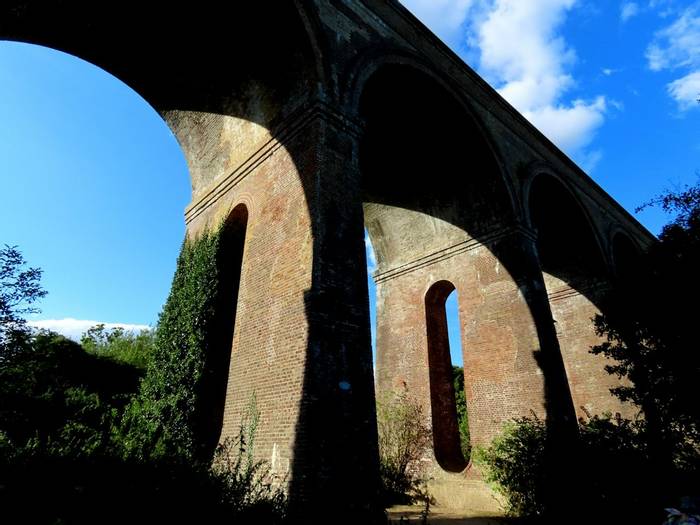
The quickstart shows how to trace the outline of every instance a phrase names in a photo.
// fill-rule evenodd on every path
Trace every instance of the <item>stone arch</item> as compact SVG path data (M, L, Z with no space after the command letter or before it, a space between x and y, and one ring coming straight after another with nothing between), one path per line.
M195 196L223 174L227 174L275 134L275 126L303 104L317 97L322 87L325 73L317 40L312 34L314 14L297 2L262 2L216 5L216 9L191 9L186 6L147 6L129 0L116 4L81 1L66 3L20 2L5 4L0 11L0 38L42 45L74 55L105 70L131 87L161 114L174 133L186 156ZM157 28L188 27L188 39L156 36ZM229 49L226 63L221 63L219 49ZM266 20L253 32L249 20ZM265 16L273 6L280 16ZM128 26L128 38L123 31Z
M512 204L512 195L498 160L483 130L460 100L431 75L410 65L390 61L366 79L358 111L366 126L360 145L360 166L363 182L363 198L369 233L376 251L380 270L388 263L387 243L375 238L377 234L373 225L374 208L381 207L385 212L389 209L422 213L438 220L433 226L452 228L453 242L465 234L474 238L487 236L495 230L514 223L515 213ZM436 246L425 246L425 251L435 250ZM392 234L388 229L383 228L384 236ZM396 265L406 261L394 260L391 264ZM431 244L427 238L421 242Z
M573 288L579 289L583 284L575 282L581 280L581 273L585 278L606 279L606 252L599 233L589 214L574 190L554 173L540 171L528 180L524 193L527 211L528 226L534 229L538 238L538 250L543 271L566 282ZM558 238L558 244L552 241Z
M634 242L628 234L621 230L613 232L610 243L611 251L610 260L611 260L613 275L618 279L633 278L637 271L635 262L643 252L637 243Z
M347 109L349 115L365 123L366 114L363 110L363 100L366 96L368 85L383 70L390 69L410 71L428 81L459 107L459 111L469 126L474 128L482 140L489 155L498 167L498 174L510 199L510 205L516 214L520 213L519 200L516 196L516 191L508 175L508 164L504 159L497 142L486 125L479 116L472 103L463 91L459 89L451 79L435 70L428 61L415 54L403 49L397 49L388 52L384 46L366 50L350 63L343 75L347 89L340 93L340 104Z
M274 473L288 488L291 521L322 522L331 512L339 512L350 521L363 522L377 489L378 471L369 332L363 315L367 306L354 294L367 276L352 258L362 254L361 205L346 196L353 194L352 166L336 162L341 155L352 159L353 137L334 120L340 112L323 104L326 79L317 39L309 35L317 22L318 9L312 3L268 1L159 6L127 0L118 4L82 1L53 3L33 1L4 3L0 10L0 38L33 43L61 50L99 66L130 86L158 111L175 134L188 162L194 200L185 212L188 236L219 226L241 195L250 194L257 204L247 221L246 255L257 260L244 277L246 315L236 319L236 355L229 368L229 381L236 381L235 400L227 395L224 427L235 432L254 393L261 413L255 451L256 459L272 460ZM235 360L241 365L231 374Z
M617 380L606 372L604 358L590 354L589 349L601 341L595 333L593 318L602 311L610 284L609 267L601 239L592 219L576 193L558 177L550 173L538 172L529 182L525 195L527 199L529 223L536 233L538 255L574 404L578 417L585 417L587 413L619 412L624 408L608 391L618 384Z
M358 148L365 224L377 257L376 286L377 295L376 384L380 392L390 391L403 383L436 424L440 409L431 405L431 368L426 311L426 292L438 281L448 282L459 289L460 328L464 353L465 394L470 413L470 434L474 445L486 445L509 418L527 415L533 410L540 416L572 411L563 405L570 399L561 362L549 348L554 345L553 329L530 237L519 224L517 211L501 166L482 128L459 99L428 75L408 64L387 63L364 80L358 111L366 127ZM431 458L431 471L438 484L454 484L464 473L464 457ZM546 347L545 359L532 350Z

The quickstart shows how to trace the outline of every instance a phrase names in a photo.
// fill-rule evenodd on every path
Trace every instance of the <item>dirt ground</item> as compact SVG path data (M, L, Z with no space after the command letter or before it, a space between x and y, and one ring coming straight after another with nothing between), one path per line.
M502 516L466 515L463 513L458 513L442 510L437 507L431 508L427 518L427 524L432 525L494 525L513 524L517 522ZM390 525L418 525L424 522L422 514L423 508L419 506L395 506L387 510Z

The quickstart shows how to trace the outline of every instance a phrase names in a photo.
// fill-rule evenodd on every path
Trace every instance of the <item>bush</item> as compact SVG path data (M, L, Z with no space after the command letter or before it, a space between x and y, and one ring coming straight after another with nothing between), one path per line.
M545 492L546 488L545 463L545 453L547 432L545 422L534 416L516 419L506 424L501 435L495 438L489 447L475 449L474 459L485 468L485 477L488 482L493 484L495 489L504 496L507 506L506 510L509 515L528 517L544 515L545 509Z
M102 357L106 357L118 362L128 364L142 370L146 369L154 353L155 335L155 330L143 330L138 333L134 333L120 328L107 329L104 324L99 324L87 330L81 338L81 345L86 352Z
M240 520L255 522L260 518L266 518L265 523L282 523L286 513L286 496L282 485L284 480L275 477L268 462L254 459L255 438L259 419L254 397L239 427L239 433L235 439L229 438L217 447L212 465L211 474L221 488L221 500Z
M388 506L395 504L408 504L429 499L425 486L426 482L421 464L430 444L432 437L430 429L425 423L425 417L422 407L405 393L389 395L377 400L377 409L380 463L380 471L384 505Z
M551 495L565 491L576 496L572 500L581 502L580 508L572 509L578 519L599 523L615 522L644 523L659 523L663 517L660 513L665 503L660 496L660 488L666 480L656 479L644 440L644 422L627 420L605 414L578 421L580 437L575 449L570 450L565 479L557 479L565 487L556 487L549 476L548 463L551 459L546 423L536 417L526 417L514 420L506 425L502 434L495 439L490 446L478 450L475 458L485 471L485 477L505 499L507 513L514 516L548 519L553 509L549 508Z
M141 371L132 366L86 353L77 343L55 333L43 332L32 336L28 342L29 348L12 353L0 366L0 429L7 447L14 449L40 449L52 455L80 457L107 453L114 449L113 433L124 407L137 389Z

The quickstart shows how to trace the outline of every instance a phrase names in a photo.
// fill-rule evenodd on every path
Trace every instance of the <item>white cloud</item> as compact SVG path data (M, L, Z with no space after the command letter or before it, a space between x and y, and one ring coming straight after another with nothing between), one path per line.
M605 97L600 96L588 101L578 99L568 103L563 100L564 95L576 82L566 68L576 61L575 51L569 47L558 32L568 13L574 6L576 0L542 0L538 2L524 2L520 0L494 0L483 21L475 30L475 41L481 50L481 67L488 76L495 79L499 92L550 139L573 157L583 154L582 149L590 143L596 130L604 121L606 106Z
M638 4L634 2L625 2L622 6L620 16L622 21L625 22L631 18L639 14L640 8Z
M694 67L700 65L700 15L698 7L689 7L683 11L674 22L656 33L653 42L648 46L646 54L650 69L657 71L664 69L674 69L682 67Z
M368 268L368 273L371 273L376 270L377 263L375 254L371 242L370 238L367 231L365 229L365 235L364 240L366 252L366 257Z
M604 122L604 114L606 110L606 99L601 96L591 102L586 102L582 100L576 100L569 106L560 105L556 106L550 105L541 106L529 111L524 111L523 115L534 124L548 137L556 137L557 144L565 150L575 155L581 153L582 149L589 145L597 128Z
M107 329L118 328L122 328L127 331L138 332L142 330L151 330L150 326L136 324L112 323L90 320L80 320L72 318L65 318L63 319L53 319L34 321L28 321L28 325L35 328L50 330L56 332L76 341L79 341L83 333L92 327L98 324L104 324Z
M672 98L677 102L679 109L684 110L700 107L698 100L700 97L700 71L695 71L668 84L667 89Z
M597 129L604 121L606 102L603 96L594 97L590 100L567 101L564 96L576 83L568 68L576 61L576 54L563 38L560 30L569 12L577 4L576 0L403 0L406 6L454 49L477 53L480 73L517 109L556 144L574 157L584 155L584 149L591 141ZM609 75L615 71L609 68Z
M450 46L455 46L459 45L462 34L463 25L475 0L402 0L403 4L418 18L437 35Z
M684 9L674 22L656 33L653 40L646 51L649 68L654 71L684 69L688 72L685 75L667 84L667 92L677 103L680 110L687 110L694 107L693 103L700 94L699 84L700 74L700 6L696 5Z

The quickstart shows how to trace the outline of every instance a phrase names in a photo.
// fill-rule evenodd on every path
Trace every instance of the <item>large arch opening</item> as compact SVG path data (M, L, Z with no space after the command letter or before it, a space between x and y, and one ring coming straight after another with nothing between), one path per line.
M549 293L556 293L565 285L584 293L594 293L593 286L606 279L606 267L599 243L592 227L581 206L567 189L554 176L540 175L535 177L530 190L529 208L531 223L537 233L537 244L540 261L545 277Z
M435 334L436 319L426 317L426 291L438 282L447 281L460 290L460 326L468 352L464 353L465 396L472 420L470 435L472 443L483 446L501 431L502 421L535 411L543 417L550 406L555 413L563 403L550 403L550 389L543 386L543 376L563 375L561 368L549 367L545 375L532 351L552 342L545 324L552 316L543 314L546 297L536 290L524 293L538 277L539 268L529 262L529 241L519 237L509 185L485 127L466 104L440 80L421 69L404 63L383 65L367 78L358 104L366 129L360 143L359 164L361 169L364 222L376 256L376 387L380 395L404 388L423 404L424 413L435 416L425 421L437 430L434 463L437 477L463 470L466 465L456 426L453 376L449 361L435 362L437 351L428 351L438 336L426 337L429 322ZM431 310L444 317L446 293ZM562 385L562 381L553 378L551 384ZM451 407L443 411L441 401ZM522 384L532 385L526 392Z
M169 124L186 156L192 184L193 205L187 209L188 234L194 236L221 223L231 204L251 202L249 228L255 228L255 274L247 284L246 300L253 314L236 320L236 329L242 328L241 367L230 366L230 380L236 381L236 399L232 400L231 427L237 425L252 396L257 394L261 414L255 450L256 459L272 460L277 473L288 485L291 515L327 515L324 507L362 514L375 489L377 446L373 445L371 363L361 331L362 306L353 295L364 269L351 277L342 269L351 257L337 252L347 248L352 257L356 254L341 240L337 251L329 247L327 229L351 239L349 210L329 205L327 188L319 185L337 181L323 169L331 165L323 133L333 128L313 111L323 85L321 57L309 28L315 22L306 16L314 10L296 2L210 3L165 7L128 1L117 4L84 2L61 3L11 2L0 7L0 38L41 44L76 55L114 74L142 95ZM338 319L346 333L331 329L327 319ZM260 185L244 184L243 177L263 179ZM235 173L237 187L221 185ZM328 274L338 257L336 276ZM339 305L349 305L345 311L333 310ZM264 148L266 155L255 157Z
M182 150L159 114L134 90L108 72L73 55L42 46L20 42L0 41L0 68L4 80L0 89L0 157L2 161L4 205L0 211L0 237L3 243L17 244L27 259L44 270L42 282L49 294L41 304L42 314L30 321L77 339L94 323L113 323L138 331L146 325L154 326L169 290L183 236L182 212L190 197L187 165Z
M601 342L594 329L593 318L603 309L610 282L608 268L600 244L591 221L571 192L555 176L541 174L534 177L529 194L529 210L531 223L537 234L537 249L563 359L574 404L578 417L606 412L619 412L624 408L609 392L610 388L617 385L616 380L605 371L605 359L591 354L589 348Z

